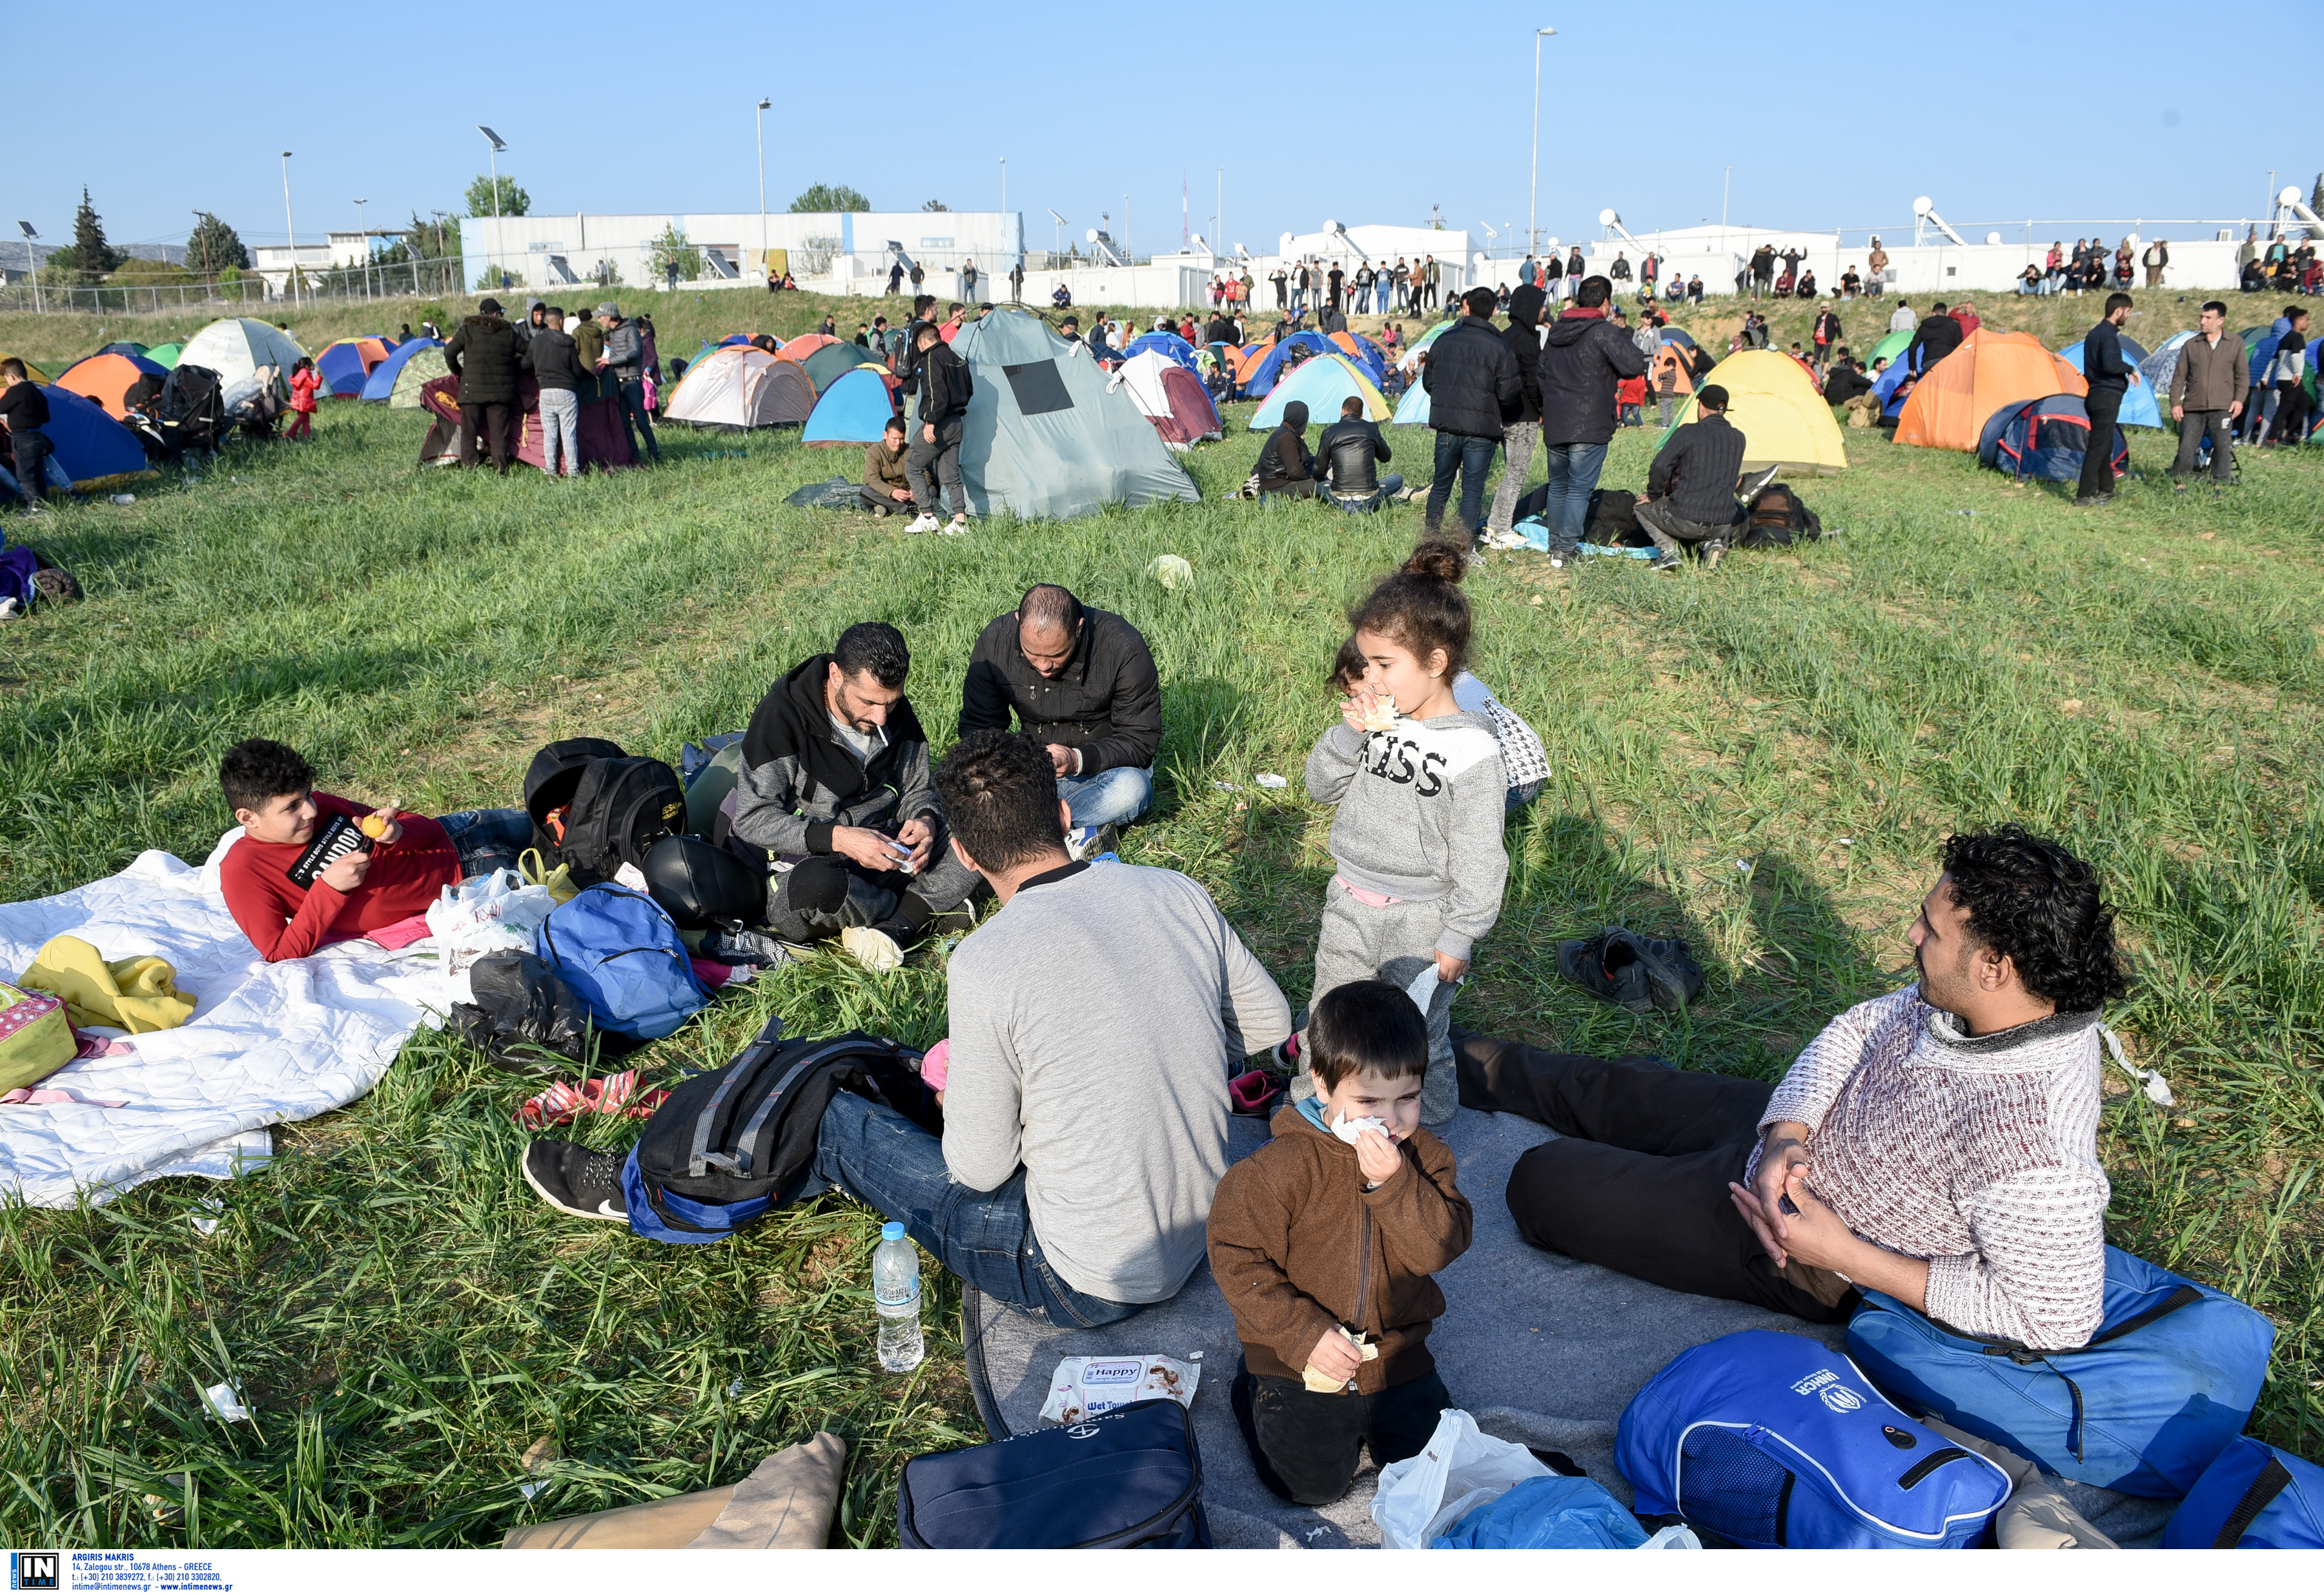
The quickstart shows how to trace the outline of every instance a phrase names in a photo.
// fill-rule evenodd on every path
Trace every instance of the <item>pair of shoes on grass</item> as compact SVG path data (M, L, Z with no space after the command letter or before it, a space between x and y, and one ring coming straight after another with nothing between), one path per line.
M1558 966L1562 976L1597 996L1640 1015L1656 1009L1675 1012L1701 993L1704 983L1703 973L1685 939L1644 937L1626 929L1609 927L1592 938L1563 940L1558 949Z

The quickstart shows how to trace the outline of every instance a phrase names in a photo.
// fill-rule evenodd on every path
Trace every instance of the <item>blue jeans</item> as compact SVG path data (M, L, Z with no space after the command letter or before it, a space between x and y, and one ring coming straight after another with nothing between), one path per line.
M844 1092L834 1094L819 1125L814 1176L906 1226L908 1235L955 1277L1029 1316L1068 1327L1093 1327L1128 1319L1143 1305L1116 1303L1079 1292L1065 1283L1047 1264L1030 1221L1022 1168L991 1192L974 1192L951 1178L939 1139L892 1110Z
M1367 513L1376 512L1389 497L1401 491L1404 478L1397 473L1388 473L1378 479L1377 489L1368 495L1345 496L1334 492L1324 495L1342 511L1348 513Z
M1152 798L1152 771L1150 768L1116 767L1081 778L1060 778L1057 782L1058 797L1068 805L1075 828L1126 824L1145 814Z
M642 431L644 450L655 463L659 464L659 447L649 413L644 407L642 378L636 380L623 380L619 384L624 424L631 429L633 454L637 451L637 434Z
M1570 550L1580 544L1585 534L1590 494L1596 488L1608 450L1607 444L1545 444L1543 450L1547 467L1547 498L1541 519L1551 530L1553 547Z
M442 826L455 847L464 879L481 876L500 869L517 869L521 854L532 844L530 818L523 809L472 809L438 816L437 823Z
M1440 530L1452 490L1455 472L1462 477L1461 521L1464 531L1473 534L1482 524L1486 477L1501 438L1495 437L1477 437L1442 431L1436 434L1433 484L1426 502L1425 525L1432 531Z

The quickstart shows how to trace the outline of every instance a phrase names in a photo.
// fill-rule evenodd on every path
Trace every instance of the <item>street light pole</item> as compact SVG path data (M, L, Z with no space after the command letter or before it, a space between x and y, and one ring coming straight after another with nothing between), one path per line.
M32 281L36 314L40 313L42 309L37 271L38 265L32 241L38 237L37 231L29 223L19 221L18 225L23 235L27 254L28 273Z
M1541 41L1544 37L1556 35L1554 28L1539 28L1535 34L1534 96L1528 222L1528 254L1537 252L1538 123L1539 119Z
M754 115L757 130L759 191L759 208L761 224L761 271L769 270L767 258L768 245L767 213L764 180L763 139L763 114L770 106L770 99L763 97L757 102Z
M479 132L486 138L490 146L490 178L493 193L493 218L496 222L494 243L498 244L503 243L498 225L501 219L501 195L497 183L496 155L508 146L494 131L483 124L476 124ZM499 270L493 265L491 251L487 251L487 272L493 272Z
M290 272L288 281L295 307L299 302L298 293L299 279L296 255L295 226L292 220L291 196L288 175L288 161L294 152L286 151L281 153L282 173L286 211L286 232L289 237Z

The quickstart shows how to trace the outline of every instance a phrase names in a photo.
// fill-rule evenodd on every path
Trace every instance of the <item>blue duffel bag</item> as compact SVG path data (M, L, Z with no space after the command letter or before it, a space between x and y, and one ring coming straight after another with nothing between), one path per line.
M2086 1347L2045 1351L1958 1333L1881 1293L1868 1293L1848 1329L1849 1351L1882 1390L1909 1409L2002 1444L2067 1479L2152 1498L2178 1499L2248 1422L2264 1382L2273 1332L2266 1318L2231 1297L2108 1246L2101 1323Z
M2234 1440L2206 1471L2167 1524L2162 1544L2166 1548L2324 1549L2324 1469L2246 1436Z
M1210 1548L1212 1541L1202 1505L1202 1469L1189 1409L1172 1398L1137 1402L1071 1425L1030 1431L1004 1441L914 1458L904 1466L897 1492L899 1539L905 1548Z
M1961 1548L1979 1541L2013 1489L2009 1476L1987 1459L1951 1443L1890 1404L1849 1359L1804 1336L1749 1330L1698 1346L1673 1360L1628 1404L1618 1424L1616 1462L1635 1488L1637 1517L1672 1516L1739 1545L1760 1548Z

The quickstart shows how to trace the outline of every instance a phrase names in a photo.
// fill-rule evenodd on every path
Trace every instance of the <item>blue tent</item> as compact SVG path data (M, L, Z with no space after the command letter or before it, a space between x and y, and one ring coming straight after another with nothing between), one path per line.
M1900 395L1897 391L1913 373L1907 366L1904 359L1900 357L1889 364L1874 382L1872 392L1881 404L1883 418L1893 419L1899 417L1907 395Z
M2062 483L2077 481L2082 472L2091 427L2083 399L2071 394L2055 394L2005 406L1987 419L1981 432L1978 453L1982 463L2013 475ZM2113 443L2116 475L2127 470L2127 447L2117 427Z
M358 396L367 379L358 343L355 340L344 340L327 346L316 359L316 370L323 383L323 392L334 397Z
M1176 334L1154 330L1130 340L1123 350L1124 355L1133 355L1149 349L1157 351L1187 369L1199 374L1199 369L1194 356L1194 346Z
M1431 401L1429 392L1421 383L1416 382L1411 384L1399 403L1391 424L1399 426L1407 425L1427 426L1430 420Z
M801 434L801 441L810 447L862 446L880 440L888 419L897 412L889 382L877 371L858 366L833 381L815 404Z
M2133 367L2133 374L2117 418L2119 425L2161 429L2163 420L2155 390L2141 373L2140 364L2148 356L2128 339L2123 339L2123 360ZM2084 345L2078 341L2058 351L2059 355L2079 373L2083 372Z
M441 341L431 337L415 337L395 347L373 371L364 383L359 396L362 401L385 403L390 400L396 379L408 361L423 349L442 347Z
M59 468L77 486L104 478L144 472L148 467L144 453L135 436L98 404L74 392L58 386L43 385L51 415L41 429L48 438L53 451L51 478Z
M1244 385L1245 396L1260 399L1269 393L1278 381L1286 358L1293 348L1302 348L1315 355L1344 353L1322 334L1304 328L1292 333L1278 341L1259 362Z

